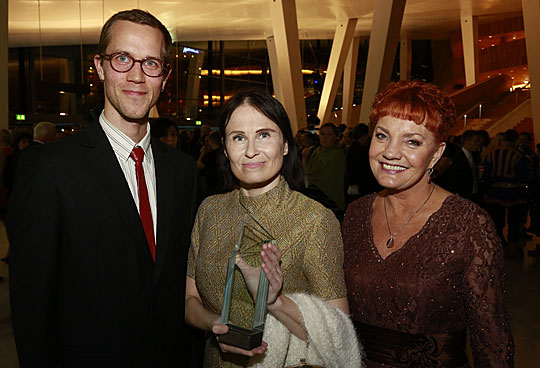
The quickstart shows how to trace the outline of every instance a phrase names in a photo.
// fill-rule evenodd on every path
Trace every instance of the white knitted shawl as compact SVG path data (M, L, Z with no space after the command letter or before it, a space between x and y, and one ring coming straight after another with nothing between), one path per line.
M276 368L299 364L303 357L306 363L320 365L326 368L350 368L363 367L362 358L363 352L357 340L355 330L349 318L343 311L312 295L297 293L297 294L286 295L296 303L302 315L304 327L308 335L308 340L304 341L296 337L281 323L268 313L266 320L263 339L268 343L267 352L251 367L264 368Z

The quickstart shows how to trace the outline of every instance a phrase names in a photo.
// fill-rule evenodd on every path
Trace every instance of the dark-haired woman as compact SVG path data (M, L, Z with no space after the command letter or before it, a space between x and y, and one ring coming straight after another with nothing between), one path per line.
M449 192L431 182L431 172L446 147L443 139L455 121L453 103L434 86L418 82L400 82L391 85L376 97L370 117L374 129L369 152L370 166L377 180L385 189L359 199L349 205L342 228L345 253L345 272L352 317L365 348L368 367L469 367L465 352L467 331L470 337L475 367L509 367L513 365L513 342L504 299L503 251L490 215L473 203Z
M348 309L343 273L343 255L339 224L332 212L298 192L303 186L302 168L287 115L279 102L266 92L258 90L249 90L233 95L222 113L220 129L224 144L221 150L227 193L209 197L200 206L194 227L189 255L186 298L186 319L191 325L213 333L206 344L205 367L242 367L246 366L277 367L299 363L300 356L293 357L293 340L311 347L320 347L317 353L307 348L300 352L308 362L338 367L332 360L341 361L343 366L361 364L353 328L346 316ZM264 270L269 280L268 312L263 345L249 351L219 343L219 336L228 332L227 326L219 323L228 261L238 237L238 230L246 215L256 219L276 240L276 245L265 245L261 254ZM310 318L309 309L316 305L328 316L336 316L341 322L334 332L325 330L317 339L317 331L312 326L323 326L319 318ZM251 293L244 287L238 297L244 304L237 310L231 310L231 320L247 320L253 311ZM278 343L279 338L269 334L276 331L285 332L284 341L291 339L291 345ZM240 259L237 263L246 278L248 267ZM333 333L348 334L346 338L338 339Z
M157 118L151 125L151 132L152 136L157 138L168 145L174 148L178 148L178 129L176 125L172 120L165 118Z

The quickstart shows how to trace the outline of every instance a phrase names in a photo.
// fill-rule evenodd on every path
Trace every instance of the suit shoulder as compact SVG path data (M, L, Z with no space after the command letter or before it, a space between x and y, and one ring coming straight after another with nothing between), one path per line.
M159 140L160 139L153 138L151 142L153 151L159 151L165 154L169 157L180 163L185 165L190 166L196 169L196 162L193 157L179 150L174 148Z

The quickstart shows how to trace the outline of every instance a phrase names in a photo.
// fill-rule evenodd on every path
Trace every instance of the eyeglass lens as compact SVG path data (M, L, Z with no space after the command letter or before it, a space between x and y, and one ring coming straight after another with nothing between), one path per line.
M161 75L163 69L163 65L159 60L152 58L145 58L141 60L136 60L130 55L126 53L120 53L111 55L111 67L118 72L126 72L130 70L134 66L135 62L140 62L142 70L146 75L154 77Z

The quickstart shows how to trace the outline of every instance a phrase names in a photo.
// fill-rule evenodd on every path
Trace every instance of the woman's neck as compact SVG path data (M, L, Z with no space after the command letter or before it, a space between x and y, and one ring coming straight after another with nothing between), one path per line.
M394 213L408 213L415 209L429 197L430 197L435 189L435 183L428 184L426 179L423 184L418 183L411 187L404 190L396 190L386 189L383 194L386 198L387 204L389 208L392 208Z
M240 190L244 196L251 197L257 196L265 193L279 185L280 179L279 173L275 178L273 178L266 182L253 184L243 183L240 184Z

